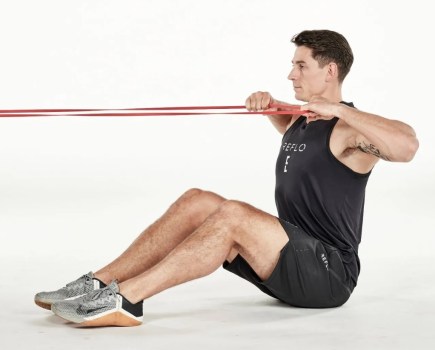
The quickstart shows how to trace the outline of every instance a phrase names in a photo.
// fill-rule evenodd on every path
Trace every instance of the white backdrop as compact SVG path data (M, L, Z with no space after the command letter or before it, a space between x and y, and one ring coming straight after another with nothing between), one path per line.
M250 92L268 90L278 99L294 102L291 84L287 79L294 48L290 41L293 35L304 29L333 29L347 36L355 55L354 65L344 85L344 99L355 103L358 108L409 123L416 129L422 146L410 164L381 164L376 166L367 189L366 214L361 255L366 258L385 256L431 256L434 243L433 232L434 160L433 114L431 110L434 52L431 34L434 28L427 1L325 1L191 0L175 1L103 0L83 1L0 1L0 108L111 108L183 105L242 104ZM186 189L196 187L215 191L229 198L244 200L274 215L274 168L281 137L263 116L164 117L83 119L71 117L0 119L0 252L3 257L12 257L32 262L34 258L51 256L58 270L72 263L63 257L87 260L91 254L99 265L125 248L128 243Z

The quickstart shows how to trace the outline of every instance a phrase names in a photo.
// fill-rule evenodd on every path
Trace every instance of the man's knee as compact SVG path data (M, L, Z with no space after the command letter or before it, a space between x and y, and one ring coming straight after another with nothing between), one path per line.
M203 190L196 188L192 188L188 190L181 196L178 199L172 206L184 212L189 216L192 221L197 221L202 222L217 209L221 203L226 199L212 192Z
M184 201L189 201L199 197L204 191L198 188L191 188L186 191L178 198L177 202Z
M200 189L196 188L191 188L184 193L177 201L182 202L199 203L206 206L211 205L215 206L216 208L223 202L227 200L219 195L213 192Z
M240 237L240 233L243 233L245 230L247 222L248 224L255 215L255 209L250 205L244 202L233 200L226 200L220 204L219 208L215 212L215 219L218 220L221 226L226 228L232 235L234 240L238 241Z

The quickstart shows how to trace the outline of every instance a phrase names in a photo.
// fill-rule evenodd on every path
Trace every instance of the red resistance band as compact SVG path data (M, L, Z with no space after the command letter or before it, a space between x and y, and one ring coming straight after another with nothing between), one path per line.
M143 116L172 116L195 115L244 114L260 114L267 115L267 110L261 111L240 111L210 112L210 110L235 110L246 109L246 106L193 106L185 107L167 107L145 108L104 109L18 109L0 110L0 118L5 117L40 117L61 116L110 117ZM299 105L271 104L268 108L277 108L277 111L270 111L270 115L286 115L290 114L299 115L310 112L306 110L301 110ZM191 112L193 111L202 111L200 112Z

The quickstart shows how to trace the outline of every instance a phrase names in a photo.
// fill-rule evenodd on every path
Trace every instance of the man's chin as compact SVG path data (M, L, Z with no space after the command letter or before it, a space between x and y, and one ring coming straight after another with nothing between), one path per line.
M305 97L298 94L299 93L295 93L295 99L302 102L308 102L308 99L304 98Z

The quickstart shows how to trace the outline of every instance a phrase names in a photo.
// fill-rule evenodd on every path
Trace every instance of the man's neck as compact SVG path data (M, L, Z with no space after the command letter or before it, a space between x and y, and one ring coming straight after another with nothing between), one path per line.
M338 86L332 87L324 92L325 93L321 96L332 102L341 102L342 100L341 85L336 85Z

